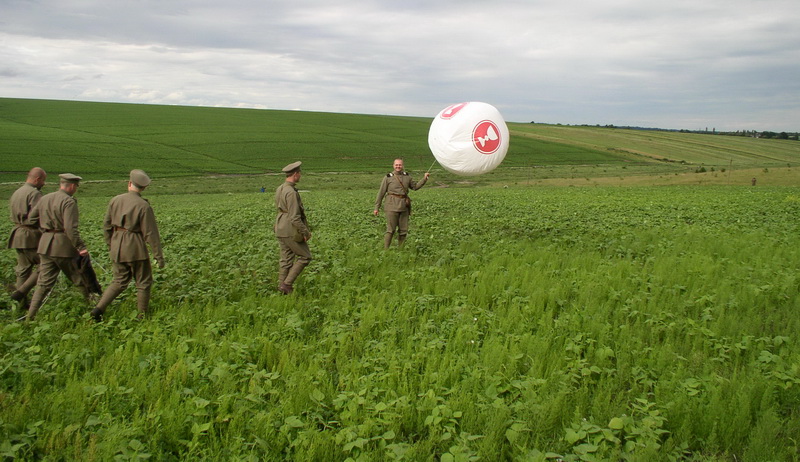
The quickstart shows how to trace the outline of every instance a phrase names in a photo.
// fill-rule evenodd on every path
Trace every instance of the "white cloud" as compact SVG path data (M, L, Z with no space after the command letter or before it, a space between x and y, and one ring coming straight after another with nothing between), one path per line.
M452 102L476 100L495 104L508 120L694 128L705 125L734 130L742 128L796 131L800 113L800 66L796 59L800 51L800 14L789 0L766 0L755 5L746 0L647 2L629 0L550 2L528 0L409 2L367 1L351 2L239 0L222 4L204 0L105 2L90 0L64 2L7 0L0 26L0 96L290 109L431 116Z

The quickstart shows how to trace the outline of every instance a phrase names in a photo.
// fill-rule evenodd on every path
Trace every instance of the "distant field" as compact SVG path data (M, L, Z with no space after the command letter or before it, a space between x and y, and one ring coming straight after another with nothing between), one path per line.
M204 176L215 174L258 174L276 172L289 161L303 159L309 172L380 172L388 169L393 157L404 157L410 171L426 171L434 161L426 143L431 118L423 118L286 111L29 100L0 98L0 182L15 182L34 164L53 172L71 171L89 180L113 179L135 168L143 168L156 177ZM506 159L494 174L522 182L551 168L549 177L570 177L575 169L593 168L592 175L607 176L692 172L700 166L741 169L800 165L800 146L798 142L659 132L511 123L511 145ZM442 172L441 178L456 179Z
M79 172L89 179L107 179L114 173L124 173L137 166L159 176L192 176L212 174L252 174L278 171L291 160L302 159L312 171L374 172L386 170L394 157L406 157L409 168L427 169L434 160L426 144L430 120L421 118L256 110L0 99L1 154L6 161L2 170L6 172L26 172L34 158L46 170ZM515 143L508 157L508 166L532 164L531 153L560 152L562 159L584 162L615 162L619 156L589 149L563 146L530 138Z
M800 143L794 141L758 139L754 138L645 130L617 129L594 127L559 126L528 124L513 124L515 139L531 138L556 144L566 144L583 147L587 149L608 151L640 161L656 161L664 163L681 163L720 168L732 166L736 168L755 167L797 166L800 159Z

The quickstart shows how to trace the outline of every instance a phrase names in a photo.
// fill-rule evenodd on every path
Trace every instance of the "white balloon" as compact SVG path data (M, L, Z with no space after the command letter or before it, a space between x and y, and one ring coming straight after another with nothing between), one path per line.
M466 102L451 105L444 109L434 118L429 131L428 144L434 156L441 166L450 172L458 175L471 176L483 174L495 169L503 160L509 147L509 134L507 126L502 116L494 106L480 102Z

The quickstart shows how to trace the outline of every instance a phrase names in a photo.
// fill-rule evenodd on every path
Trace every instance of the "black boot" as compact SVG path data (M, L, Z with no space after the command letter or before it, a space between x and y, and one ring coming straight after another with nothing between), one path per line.
M104 311L98 308L94 308L91 312L90 314L92 318L95 322L102 322L103 318Z

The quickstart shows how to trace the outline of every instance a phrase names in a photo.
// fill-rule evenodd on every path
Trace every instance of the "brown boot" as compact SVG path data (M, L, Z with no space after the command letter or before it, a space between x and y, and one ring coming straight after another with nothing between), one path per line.
M137 319L144 319L149 309L150 292L149 288L144 290L137 290L137 304L138 312Z
M31 274L23 283L18 286L16 290L25 296L27 296L36 285L38 278L38 270L31 272Z
M92 318L97 322L102 321L106 309L123 290L119 285L111 284L105 290L91 313Z
M292 293L293 291L293 286L289 284L288 284L283 283L279 284L278 290L284 294L284 295L288 295Z
M115 300L117 296L122 293L123 289L117 285L112 284L107 287L98 301L96 306L105 312L105 308L111 304Z
M278 277L278 284L279 286L283 284L288 274L289 270L289 268L285 268L281 267L279 268Z

